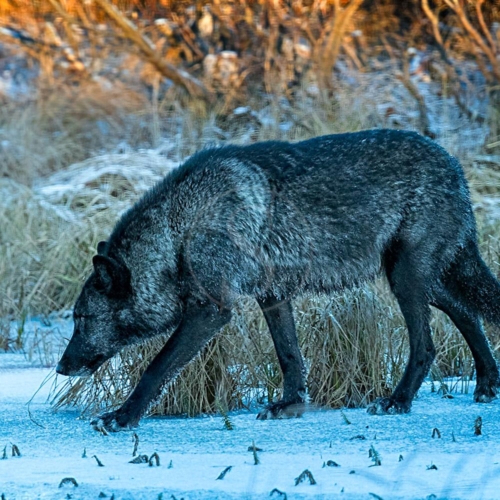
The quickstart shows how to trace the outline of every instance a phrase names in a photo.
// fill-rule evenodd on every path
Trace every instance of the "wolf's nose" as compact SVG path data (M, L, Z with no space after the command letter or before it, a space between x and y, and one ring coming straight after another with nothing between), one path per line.
M59 362L56 367L56 373L63 375L67 375L67 371L64 368L61 362Z

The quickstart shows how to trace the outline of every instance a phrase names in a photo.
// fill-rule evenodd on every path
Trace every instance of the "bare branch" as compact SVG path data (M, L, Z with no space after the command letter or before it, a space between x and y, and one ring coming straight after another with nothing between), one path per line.
M484 0L476 0L476 12L478 20L484 35L486 38L494 54L496 55L497 49L495 43L491 34L486 25L483 14L482 9L482 5L484 2Z
M428 137L435 138L435 134L431 131L429 118L425 101L422 95L415 84L410 79L408 55L406 51L403 56L403 73L396 76L400 80L411 95L416 100L419 111L419 127L421 132Z
M476 44L478 46L488 59L492 68L491 72L496 79L500 82L500 64L494 52L491 48L484 40L481 35L471 23L464 9L463 5L456 0L443 0L456 14L460 22L465 30Z
M339 0L334 1L335 10L329 34L323 47L324 53L319 57L320 63L320 69L323 75L323 83L328 86L329 76L331 71L335 64L341 49L344 34L351 19L360 6L363 0L352 0L347 6L341 9Z
M122 30L125 36L137 46L145 57L146 61L150 63L165 77L171 80L172 82L185 88L190 95L202 98L206 100L210 100L210 96L207 90L201 82L185 71L177 68L167 62L157 53L153 44L147 37L140 33L136 26L130 21L113 5L107 0L96 0L96 2Z
M444 70L449 86L449 90L454 98L461 111L465 113L470 119L479 122L483 122L485 118L470 110L464 102L460 92L460 83L461 79L456 70L446 51L439 27L439 22L438 15L431 10L427 0L422 0L422 7L425 14L431 22L433 30L433 34L437 44L437 48L440 55L445 64ZM479 56L477 60L480 66L481 60ZM484 75L486 71L482 68L481 68ZM407 88L411 94L411 89Z
M421 4L424 12L427 17L430 21L432 26L433 32L434 37L437 43L443 47L444 47L444 43L439 29L439 20L438 15L433 12L429 6L428 0L422 0Z

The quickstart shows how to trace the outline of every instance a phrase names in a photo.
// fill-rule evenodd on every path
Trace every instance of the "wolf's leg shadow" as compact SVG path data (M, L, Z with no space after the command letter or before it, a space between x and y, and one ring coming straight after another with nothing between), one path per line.
M91 425L97 430L104 428L109 431L118 431L136 426L152 399L157 396L162 386L173 379L205 346L221 329L224 325L230 321L231 313L228 309L219 310L213 303L201 304L194 302L187 304L181 322L169 339L147 368L136 387L121 407L117 410L102 415L91 421Z
M258 303L262 310L270 331L284 378L283 397L280 401L268 405L264 410L259 413L257 418L261 420L284 417L299 416L304 412L306 392L305 369L298 342L291 304L289 300L280 300L271 296L257 299Z
M372 403L367 409L368 413L381 415L385 414L406 413L410 411L413 398L420 387L435 357L435 348L431 336L430 321L430 309L426 295L426 285L425 276L423 276L421 263L426 261L408 252L401 252L391 266L386 270L391 288L397 299L408 329L410 349L409 359L402 378L392 395L388 398L380 398Z

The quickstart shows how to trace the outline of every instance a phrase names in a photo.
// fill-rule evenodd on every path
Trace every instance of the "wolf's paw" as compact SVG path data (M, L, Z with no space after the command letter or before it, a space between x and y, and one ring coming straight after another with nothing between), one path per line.
M378 398L372 403L368 406L367 411L369 414L374 415L401 414L409 412L411 407L411 403L406 403L398 402L390 398Z
M257 419L260 420L275 419L288 418L301 417L306 409L306 404L303 402L292 402L281 401L269 405L257 415Z
M118 410L100 415L92 420L90 423L94 430L105 434L109 432L117 432L132 429L138 425L138 421L132 419Z
M499 391L498 380L493 383L487 380L478 380L474 394L474 400L479 403L488 403L492 401L498 397Z

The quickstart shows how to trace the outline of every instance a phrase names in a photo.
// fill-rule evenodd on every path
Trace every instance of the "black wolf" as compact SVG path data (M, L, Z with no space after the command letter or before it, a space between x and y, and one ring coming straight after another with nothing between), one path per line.
M366 281L383 271L399 304L409 330L410 354L404 375L391 397L377 400L368 410L375 414L407 412L436 354L429 325L430 305L443 310L461 331L472 351L477 371L476 402L491 401L497 394L500 374L481 325L481 317L500 325L500 285L480 257L477 245L476 227L463 170L456 159L434 142L415 133L391 130L371 130L354 133L324 136L297 143L264 142L246 146L229 146L204 150L191 157L139 200L118 222L107 242L101 242L93 259L94 271L86 282L74 308L75 332L56 370L63 375L89 375L122 347L170 330L174 331L123 406L93 422L113 430L136 425L149 403L165 382L171 381L230 320L233 301L242 294L255 297L266 318L284 376L283 398L260 413L259 418L275 417L303 404L306 396L305 372L296 336L290 300L300 293L328 293Z

